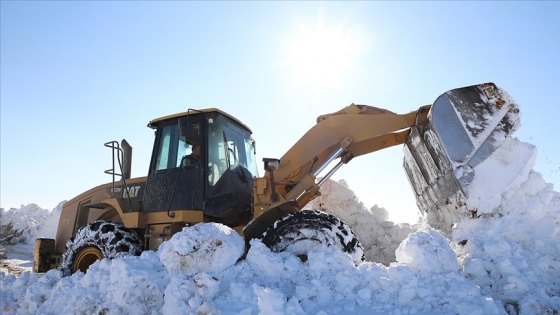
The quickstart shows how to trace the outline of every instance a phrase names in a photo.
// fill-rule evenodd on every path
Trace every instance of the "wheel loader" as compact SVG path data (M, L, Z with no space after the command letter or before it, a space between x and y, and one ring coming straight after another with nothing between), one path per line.
M234 117L221 110L213 108L189 111L152 120L147 126L155 130L155 139L147 177L131 178L132 147L125 140L108 142L104 145L112 150L112 168L104 172L112 176L112 182L93 188L66 202L61 213L56 239L36 239L33 268L36 273L59 267L65 275L85 270L98 259L137 255L146 250L153 250L185 227L203 222L217 222L231 227L248 241L257 237L274 251L289 251L302 257L307 246L298 246L312 241L348 252L357 264L363 257L361 245L349 227L332 215L316 211L302 210L306 204L320 194L320 187L341 167L359 156L397 145L403 145L404 153L403 165L421 211L436 228L449 231L453 223L473 210L467 207L468 185L476 175L474 168L492 154L518 123L519 108L506 93L492 82L450 90L438 97L432 105L425 105L407 114L398 114L377 107L352 104L336 112L318 117L317 123L294 144L280 159L264 158L264 176L258 177L255 147L250 128Z

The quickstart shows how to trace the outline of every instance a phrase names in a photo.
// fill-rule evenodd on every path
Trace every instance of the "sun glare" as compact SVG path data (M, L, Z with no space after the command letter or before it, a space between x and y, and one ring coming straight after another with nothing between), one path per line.
M300 26L297 31L287 41L285 58L283 65L288 69L294 86L318 90L340 87L356 68L358 59L365 51L365 39L355 30L343 26L329 27L323 21L311 26Z

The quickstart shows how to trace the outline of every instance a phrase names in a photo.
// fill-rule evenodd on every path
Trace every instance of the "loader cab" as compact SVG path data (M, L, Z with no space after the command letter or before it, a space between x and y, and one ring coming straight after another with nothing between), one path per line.
M255 158L255 146L251 136L251 130L235 118L217 109L207 109L203 110L189 110L188 112L152 120L148 126L155 129L156 133L144 200L143 212L160 212L178 210L202 210L207 220L232 225L236 225L251 214L251 201L253 178L258 176Z

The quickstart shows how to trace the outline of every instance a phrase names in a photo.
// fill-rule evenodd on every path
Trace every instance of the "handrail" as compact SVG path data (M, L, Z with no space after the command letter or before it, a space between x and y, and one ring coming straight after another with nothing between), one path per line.
M111 193L112 197L115 197L115 176L121 176L121 178L123 178L122 173L122 165L120 162L123 155L123 152L118 142L116 141L112 141L105 143L104 146L112 149L112 168L104 171L105 175L106 174L112 175L112 188ZM117 160L119 163L119 168L121 169L121 173L116 173L115 168L115 155L117 155ZM121 187L121 195L122 193L123 189Z
M111 141L104 144L105 147L111 148L112 152L112 168L104 171L107 174L112 175L112 185L111 196L115 199L115 176L120 176L122 182L120 191L122 196L116 198L127 198L130 207L130 211L132 211L132 204L130 199L130 195L129 188L126 183L126 179L124 175L123 167L124 151L121 147L117 141ZM120 173L117 173L115 169L115 155L116 157L116 161L120 170Z

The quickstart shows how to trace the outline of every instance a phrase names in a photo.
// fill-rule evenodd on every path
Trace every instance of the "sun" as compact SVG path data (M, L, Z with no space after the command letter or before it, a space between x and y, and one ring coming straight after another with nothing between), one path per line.
M282 64L288 72L291 81L294 86L319 91L325 89L340 87L352 74L357 68L360 59L364 54L367 44L366 38L356 29L343 24L335 26L328 26L322 19L313 25L300 25L294 33L285 40L285 57Z

